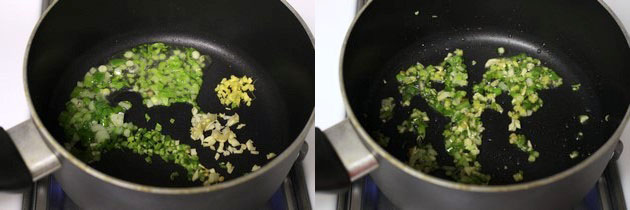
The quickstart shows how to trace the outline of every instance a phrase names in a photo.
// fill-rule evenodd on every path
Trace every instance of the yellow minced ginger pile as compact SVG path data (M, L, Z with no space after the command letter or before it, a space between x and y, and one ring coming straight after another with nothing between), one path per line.
M249 106L251 105L252 98L248 94L247 92L253 92L255 88L254 89L253 81L250 77L244 76L240 78L233 75L229 78L231 79L223 78L222 80L215 89L217 96L222 104L228 109L234 108L238 108L242 102Z

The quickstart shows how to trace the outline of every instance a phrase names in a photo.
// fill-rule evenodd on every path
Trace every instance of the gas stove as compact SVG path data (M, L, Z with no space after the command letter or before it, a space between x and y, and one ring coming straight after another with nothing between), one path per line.
M622 190L616 163L611 162L602 176L580 203L576 204L575 210L623 210L627 209ZM365 177L353 183L346 193L340 193L337 203L337 210L395 210L399 209L384 195L380 191L370 177Z
M305 210L312 209L311 206L301 162L297 162L291 170L289 175L284 181L281 187L277 190L269 201L263 206L256 209L263 210ZM79 210L83 209L78 206L64 193L62 188L52 175L40 180L34 184L32 190L24 193L22 204L22 210Z

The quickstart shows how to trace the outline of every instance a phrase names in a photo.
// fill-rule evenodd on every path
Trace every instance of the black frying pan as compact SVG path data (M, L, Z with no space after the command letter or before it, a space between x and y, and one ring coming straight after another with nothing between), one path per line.
M400 52L385 65L380 76L376 76L369 91L370 97L360 109L359 113L371 113L358 119L366 120L366 130L380 130L392 139L386 150L401 160L408 160L408 149L415 144L416 135L408 133L400 135L395 127L408 118L413 107L426 111L431 119L426 138L439 153L438 159L439 165L452 165L454 159L446 153L442 132L449 119L436 112L420 97L416 97L408 108L398 105L393 119L383 124L378 116L381 99L392 96L399 102L401 98L395 76L400 71L418 62L425 64L438 64L449 52L456 48L463 49L469 76L469 84L474 84L480 81L485 71L484 64L486 60L497 57L497 47L504 47L507 52L504 56L511 56L520 53L525 53L542 60L544 65L553 69L563 78L564 84L559 88L541 91L540 96L543 100L544 106L532 115L521 119L522 128L517 133L526 135L540 154L540 158L533 163L527 162L528 154L509 144L507 140L510 134L507 128L510 122L507 112L512 106L510 102L512 98L503 93L497 100L505 110L503 114L488 109L481 117L486 129L483 133L483 141L478 158L483 167L483 172L492 176L491 184L503 184L514 183L512 175L520 170L524 170L525 181L542 178L563 170L579 162L598 149L606 141L606 134L610 135L616 125L604 121L605 114L593 90L594 85L579 72L580 67L552 44L544 47L540 46L541 41L534 38L516 37L513 34L511 39L504 38L499 34L491 34L473 31L464 33L458 36L444 34L434 38L420 41L419 46L412 46ZM582 125L576 117L585 114L591 117L586 124ZM572 91L571 84L581 83L581 89L576 92ZM578 151L581 155L572 160L568 155L573 151ZM472 97L471 85L465 89ZM472 60L479 62L475 67L470 64ZM584 136L578 139L578 132L583 132ZM436 173L439 177L447 178L442 173Z
M528 12L502 11L499 4L489 9L482 4L463 7L451 0L438 4L429 1L422 1L409 5L407 10L398 9L378 17L381 21L400 20L386 28L380 28L380 33L400 32L387 41L389 45L406 45L386 57L379 66L363 83L369 87L364 99L354 105L358 118L369 132L380 130L392 139L386 150L401 160L408 160L408 148L414 145L415 137L411 134L399 135L395 127L409 117L412 107L427 111L432 120L427 131L427 139L439 153L438 158L439 165L452 165L452 158L445 152L442 132L448 119L433 111L421 97L415 97L409 107L396 106L394 119L383 124L378 117L381 99L392 96L400 102L401 96L397 89L396 74L417 62L427 65L440 63L448 52L462 48L469 75L469 85L465 89L471 98L471 87L480 81L485 70L484 65L488 59L498 57L497 48L504 47L507 52L502 56L511 56L524 53L539 59L563 78L562 87L539 92L545 105L531 116L521 119L522 128L516 133L525 134L541 155L533 164L527 161L528 155L507 142L509 134L507 128L510 120L506 112L511 109L510 98L506 93L497 98L506 111L501 114L487 109L482 116L485 129L478 159L482 166L482 172L492 175L491 184L505 184L514 183L512 175L519 170L524 170L524 181L539 179L564 170L578 163L596 151L607 139L618 125L621 117L614 112L626 107L619 106L612 110L606 104L614 94L603 90L604 79L587 71L594 69L619 70L611 66L622 59L617 51L601 52L598 56L607 57L610 69L600 66L581 50L609 38L604 35L591 34L589 39L580 38L580 44L576 45L572 27L580 27L584 25L567 22L566 28L550 28L535 14L553 12L542 8L522 8ZM585 125L580 124L577 116L585 114L591 117ZM388 3L393 7L404 7L409 1ZM571 85L581 83L580 91L572 92ZM578 151L580 155L573 160L568 156L573 151ZM579 131L584 133L582 140L576 140ZM476 12L475 18L468 18L472 10ZM563 21L563 16L557 15L558 19L549 21ZM373 37L361 37L354 41L359 41ZM609 121L604 120L604 115L611 115ZM437 176L447 178L444 174L437 172ZM493 20L498 18L507 19L500 22ZM470 63L474 60L478 63L474 66ZM521 3L523 7L533 6ZM420 14L414 16L416 9ZM358 49L348 48L352 52ZM467 16L457 16L461 13Z
M630 99L630 59L627 35L603 2L563 0L491 0L477 1L455 0L402 0L396 1L372 0L360 11L346 38L341 61L342 90L348 115L348 119L326 130L325 134L317 137L317 162L328 160L326 167L317 168L317 190L328 190L337 188L368 173L384 195L398 207L404 209L569 209L590 190L611 160L621 152L620 135L627 122ZM464 50L464 58L469 68L469 85L480 81L486 60L497 56L497 47L505 47L507 56L524 53L542 60L545 65L555 70L564 80L564 86L539 92L545 105L532 116L521 119L522 128L518 132L526 135L541 155L534 163L527 163L527 155L508 143L508 117L487 109L482 116L485 129L478 159L482 165L482 172L492 175L489 186L457 183L440 173L426 174L406 166L407 150L414 142L415 136L409 134L399 135L394 127L405 119L413 107L427 111L431 119L425 140L429 141L438 152L438 162L443 165L452 165L452 158L445 153L442 132L448 120L436 114L419 96L412 99L410 108L395 109L394 119L383 125L378 119L380 102L385 97L400 99L394 75L417 62L425 64L438 64L448 52L458 48ZM386 149L378 145L372 133L379 130L392 139ZM519 170L524 170L524 180L516 184L511 176ZM499 101L506 111L511 109L508 96L500 96ZM575 117L586 113L591 118L586 125L581 125ZM571 91L570 85L578 83L582 85L578 92ZM575 150L581 155L572 160L568 155ZM585 134L581 140L574 139L579 131ZM608 122L602 121L606 115L610 116ZM474 66L470 65L473 60L478 63Z

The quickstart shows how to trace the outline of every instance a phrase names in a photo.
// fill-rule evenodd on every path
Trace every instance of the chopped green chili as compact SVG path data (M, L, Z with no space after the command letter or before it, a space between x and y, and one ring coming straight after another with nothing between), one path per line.
M381 105L379 117L382 121L383 122L385 122L393 118L393 111L395 107L394 99L393 97L389 97L381 100Z
M517 173L513 174L513 177L514 181L519 182L523 180L523 171L521 170L520 169Z
M471 100L466 96L467 92L460 89L468 85L468 78L466 66L463 62L463 51L458 49L447 55L443 62L436 66L431 65L425 66L419 63L396 75L402 99L401 105L405 107L410 105L411 99L416 96L420 96L437 112L451 119L443 133L447 153L454 158L455 167L443 167L450 176L461 183L485 184L490 180L490 176L482 173L480 164L476 161L476 157L479 153L478 145L482 142L481 134L484 129L480 117L486 108L502 113L503 109L496 101L496 97L505 92L512 97L513 110L507 112L512 121L508 127L508 131L515 131L521 128L519 118L530 116L542 106L543 100L539 98L538 91L557 87L562 85L562 79L553 70L541 65L540 60L522 54L507 58L499 58L489 59L485 66L487 70L484 74L481 82L473 86L473 95ZM533 149L530 141L526 140L525 136L512 133L509 141L521 150L529 153L528 161L533 162L540 154ZM410 130L411 121L405 121L399 128L399 132ZM441 91L432 87L436 82L445 85ZM423 138L423 132L417 132L418 138ZM499 47L498 53L502 54L506 51ZM427 126L422 126L423 131Z
M426 173L429 173L435 170L439 167L436 160L437 152L432 146L431 144L424 144L424 145L412 147L409 151L409 160L407 164L416 169Z
M428 127L427 123L429 120L429 118L426 113L414 108L411 114L407 120L403 121L401 125L397 126L399 133L408 132L412 132L416 134L417 138L416 140L420 143L423 138L424 140L426 133L426 128Z
M525 136L523 135L512 133L509 137L509 143L512 144L516 145L521 151L526 152L529 154L528 161L531 162L535 162L536 158L538 158L540 153L534 150L530 140L527 140Z
M465 91L456 89L468 85L468 77L465 64L463 64L463 50L455 50L454 53L449 53L442 63L437 66L430 65L426 67L419 63L411 67L405 71L402 71L395 77L399 83L399 91L403 97L402 106L409 106L412 98L419 95L435 110L441 114L451 119L443 133L445 140L445 147L448 154L454 157L455 167L447 173L460 182L481 184L489 182L490 176L480 173L481 166L476 160L476 156L480 153L477 145L481 145L481 131L483 131L483 127L479 117L484 106L479 106L479 109L473 106L468 99ZM432 87L433 83L441 83L445 86L443 90L438 91Z
M115 106L111 106L106 98L111 92L127 90L140 93L143 99L143 103L148 107L159 105L167 106L176 102L185 102L197 106L195 101L202 81L202 69L206 64L207 56L195 55L196 50L192 48L175 49L162 43L140 45L126 52L122 56L111 59L107 64L92 68L88 72L72 91L70 101L66 103L66 109L59 115L59 121L65 132L67 139L66 147L79 158L89 163L100 160L102 154L112 149L124 149L145 156L146 162L151 162L154 154L168 162L172 162L185 168L188 174L189 181L199 180L208 185L225 179L213 169L208 169L199 163L199 157L191 152L190 146L182 144L168 136L160 133L161 125L156 123L155 130L148 130L124 121L124 111L131 108L131 104L127 101L120 102ZM149 114L145 114L146 121L150 120Z

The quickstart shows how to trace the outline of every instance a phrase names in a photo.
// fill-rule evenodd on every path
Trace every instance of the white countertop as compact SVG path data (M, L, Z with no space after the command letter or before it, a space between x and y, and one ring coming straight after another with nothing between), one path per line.
M0 106L0 110L3 110L0 119L0 126L7 129L29 118L29 113L23 89L22 72L23 57L30 34L40 15L41 0L0 0L0 30L2 33L0 40L0 62L4 66L0 73ZM21 209L22 194L0 192L0 209L5 210Z
M352 0L341 1L335 0L317 0L316 11L316 23L317 33L315 34L316 40L316 116L315 125L321 129L325 129L341 121L345 116L340 87L339 76L339 61L342 45L347 31L354 17L356 5L356 1ZM336 209L337 196L335 194L323 193L316 193L315 197L316 205L314 209L328 210L332 210Z
M339 85L339 56L342 44L349 26L354 17L356 1L317 0L316 11L316 28L317 26L316 41L316 126L323 130L335 124L344 118L344 110ZM626 203L630 203L630 126L629 124L623 137L626 150L619 159L618 163L623 188L626 191L625 196ZM604 0L626 27L626 31L630 32L630 1L626 0ZM316 193L316 205L315 209L322 210L332 210L336 209L337 196L333 194L323 193Z
M0 62L2 65L0 72L0 110L4 110L0 119L0 126L7 129L29 118L29 113L23 89L22 75L23 57L26 46L31 33L40 15L42 0L0 0L0 30L2 33L0 39ZM315 0L285 0L291 4L310 28L314 30L315 18ZM313 135L308 135L307 140L310 146L308 154L305 160L304 168L312 204L314 205L314 185L315 181L314 172L315 168L314 157L314 139ZM22 194L0 192L0 210L16 210L21 209Z

